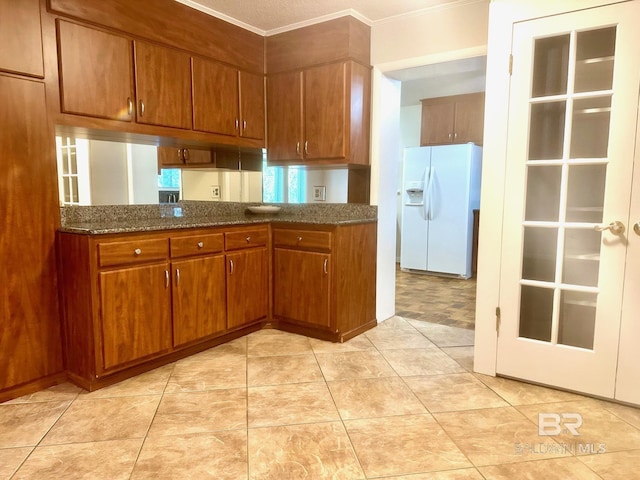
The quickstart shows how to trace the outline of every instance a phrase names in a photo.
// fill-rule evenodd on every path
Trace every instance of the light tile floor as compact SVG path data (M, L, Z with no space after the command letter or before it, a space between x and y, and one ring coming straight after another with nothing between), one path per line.
M469 330L394 317L345 344L334 344L273 330L264 330L90 394L67 383L0 405L0 478L19 479L247 479L256 480L341 479L350 480L384 478L388 480L505 479L640 479L640 410L546 388L472 373L473 337ZM584 418L581 435L538 436L537 415L543 413L579 412Z

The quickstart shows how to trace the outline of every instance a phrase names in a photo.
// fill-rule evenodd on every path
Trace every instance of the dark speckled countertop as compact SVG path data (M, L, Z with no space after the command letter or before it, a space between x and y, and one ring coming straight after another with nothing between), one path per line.
M283 222L334 225L375 222L377 218L377 207L359 204L278 204L282 210L276 214L255 214L247 211L247 207L259 204L251 203L227 202L182 201L175 204L149 205L79 206L61 206L61 231L82 234L106 234L165 230L174 229L211 227L271 222Z

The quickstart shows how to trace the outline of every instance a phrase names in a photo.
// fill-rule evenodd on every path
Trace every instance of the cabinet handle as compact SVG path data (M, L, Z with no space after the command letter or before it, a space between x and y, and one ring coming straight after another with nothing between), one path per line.
M452 140L452 133L449 133L448 135L448 139L451 140Z
M457 139L458 136L457 131L454 135L454 139Z
M297 241L298 243L302 241L303 239L303 237L302 236L298 236L297 239Z
M180 163L183 159L183 153L181 148L177 149L177 153L178 161L180 161Z
M296 154L299 155L300 155L300 144L299 140L296 144Z
M142 117L144 115L145 111L145 105L143 101L141 99L140 101L140 116Z
M189 149L187 148L185 148L181 150L183 150L182 157L185 162L189 162L188 161L190 157Z
M178 286L180 282L180 272L179 268L176 268L176 286Z
M249 243L251 242L251 237L249 236L246 237L246 242Z
M201 241L197 243L197 247L200 249L204 247L204 242Z
M165 288L169 288L169 271L167 270L165 270Z
M128 115L131 116L133 112L133 103L131 98L129 97L127 98L128 110Z
M308 155L309 151L308 153L308 141L305 141L304 146L304 151L305 155Z
M137 256L141 255L142 251L140 248L137 248L134 250L134 254Z
M229 262L230 268L230 272L229 270L230 275L233 275L234 271L234 263L232 259L230 259Z
M243 120L243 130L246 130L247 126L247 121L245 120Z
M328 272L328 260L326 257L324 260L323 266L323 270L324 274L327 274Z
M638 222L636 222L633 227L634 232L639 236L640 236L640 221Z
M237 117L235 120L235 129L238 130L239 128L239 120Z

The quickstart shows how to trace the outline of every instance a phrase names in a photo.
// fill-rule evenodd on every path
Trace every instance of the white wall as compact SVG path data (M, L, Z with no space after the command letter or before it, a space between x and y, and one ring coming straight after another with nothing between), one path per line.
M157 150L157 146L134 144L128 144L127 151L129 178L129 202L133 204L153 204L159 202L158 171Z
M401 159L400 132L400 84L384 76L384 72L482 55L486 54L489 0L478 0L430 10L420 15L397 17L391 20L374 24L371 28L373 77L372 114L372 139L371 162L372 168L371 191L371 203L378 206L378 256L377 307L378 321L387 318L395 313L395 276L397 213L398 166Z
M110 205L125 204L129 203L128 188L128 173L126 143L91 140L89 144L89 166L91 190L91 199L92 205Z
M348 187L348 169L322 169L320 170L306 170L306 203L347 203ZM314 200L314 186L325 186L326 197L324 201Z
M247 171L239 172L211 169L182 169L182 185L181 192L183 200L218 201L253 202L262 202L262 172L251 172ZM214 199L211 195L211 186L220 186L220 197Z

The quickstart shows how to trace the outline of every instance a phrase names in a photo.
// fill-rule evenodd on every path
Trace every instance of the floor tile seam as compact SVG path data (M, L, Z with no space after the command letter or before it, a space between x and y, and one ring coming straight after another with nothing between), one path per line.
M596 472L583 462L580 459L580 457L568 456L559 456L561 457L543 458L535 458L519 462L494 463L486 464L476 467L475 468L479 470L482 468L489 467L487 468L515 465L521 465L541 462L541 463L554 461L558 460L569 459L576 459L582 463L585 466L600 479L604 478ZM486 479L487 477L482 474L482 472L478 472Z
M40 438L33 447L33 449L25 459L23 462L27 460L35 450L37 447L41 446L43 441L46 437L51 431L62 417L72 406L76 399L70 401L68 401L68 404L52 423L46 431ZM22 446L25 447L30 447L28 446Z
M135 456L128 478L131 479L136 466L139 460L140 456L148 437L149 432L158 413L159 408L162 403L168 386L170 382L172 376L175 370L176 362L171 365L171 370L168 375L161 393L160 398L149 423L147 427L141 443Z
M9 476L9 480L13 479L15 476L25 464L27 461L35 451L37 447L35 446L31 446L27 447L13 447L16 448L31 448L31 450Z
M245 421L245 424L241 426L236 427L213 429L209 429L196 431L164 434L154 433L148 434L145 438L152 440L159 438L177 437L189 435L205 435L214 434L222 432L226 432L243 431L247 430L247 426Z
M602 406L601 408L602 408L617 418L622 421L636 430L640 432L640 426L637 426L630 422L626 419L614 411L610 410L610 408L606 406ZM619 404L622 406L628 407L627 405ZM638 407L630 407L628 408L633 408L638 409Z
M599 478L604 480L604 478L589 465L583 460L591 456L592 455L587 455L583 456L577 456L575 457L578 461L592 472ZM616 453L618 452L611 452L611 454ZM609 454L608 452L603 455L605 455Z

